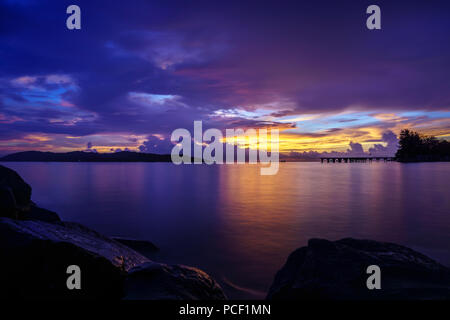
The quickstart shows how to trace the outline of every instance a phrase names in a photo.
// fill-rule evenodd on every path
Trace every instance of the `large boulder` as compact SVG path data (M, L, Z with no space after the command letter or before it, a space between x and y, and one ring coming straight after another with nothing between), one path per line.
M124 279L128 270L149 260L131 249L81 225L74 223L48 223L40 221L24 221L0 218L0 255L2 259L0 266L0 298L63 299L70 299L75 298L88 299L111 298L118 299L124 296ZM81 290L68 290L66 283L69 276L66 272L69 265L78 265L81 270Z
M52 211L40 208L31 201L31 188L15 171L0 165L0 255L2 259L0 266L0 298L53 299L118 299L123 297L145 299L224 299L225 296L217 283L205 273L195 268L175 265L171 266L153 262L128 246L135 247L145 254L149 254L158 250L151 242L120 238L116 241L100 234L80 224L61 221L58 215ZM67 267L75 265L81 268L81 290L68 290L66 283L68 278Z
M224 300L226 297L221 288L211 277L201 270L191 267L180 265L169 265L152 262L138 266L130 270L126 282L126 288L127 294L126 299L150 300Z
M286 263L276 275L268 294L268 299L342 299L346 300L367 299L380 299L384 300L399 299L450 299L450 269L442 265L424 255L406 247L391 243L346 238L335 242L322 239L311 239L306 247L299 248L290 255ZM366 272L369 265L378 265L381 270L381 289L368 289L366 283L369 276Z
M32 189L15 171L6 167L0 165L0 217L6 217L14 219L29 220L38 220L48 222L57 222L61 220L56 213L46 209L41 208L31 201L31 195Z
M20 206L28 206L30 202L31 196L31 188L15 171L4 166L0 165L0 186L10 188L15 198L16 203Z
M193 300L210 299L224 299L225 295L219 285L203 271L191 267L175 265L167 265L153 262L130 248L77 223L61 222L50 223L32 220L24 221L0 217L0 255L2 259L0 266L0 298L55 299L119 299L125 297L129 299L188 299ZM68 290L66 284L68 276L66 272L69 265L78 265L81 270L81 290Z
M18 214L19 212L17 208L17 205L12 189L6 186L1 186L0 184L0 217L7 217L15 219L18 218Z
M29 209L31 194L31 187L13 170L0 165L0 216L13 218L17 218L20 212L20 211Z

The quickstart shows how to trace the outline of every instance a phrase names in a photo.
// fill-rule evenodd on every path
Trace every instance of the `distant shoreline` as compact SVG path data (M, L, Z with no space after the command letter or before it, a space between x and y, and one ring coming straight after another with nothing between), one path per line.
M80 151L76 151L64 153L60 153L36 151L26 151L9 154L0 158L0 162L66 162L70 163L81 162L94 162L101 163L124 162L172 162L171 154L159 154L145 153L130 151L123 151L112 153L101 153ZM347 159L349 163L354 162L361 162L359 161L351 161L348 159L356 159L369 158L381 160L385 158L389 158L388 162L412 163L435 162L450 162L450 157L439 157L421 156L405 158L383 157L370 156L364 157L335 157L326 156L315 159L297 159L280 157L280 162L314 162L333 163L348 162L344 160ZM378 162L377 160L373 162Z
M10 154L0 158L0 162L171 162L171 155L165 155L124 151L112 153L101 153L77 151L64 153L43 152L37 151L27 151Z

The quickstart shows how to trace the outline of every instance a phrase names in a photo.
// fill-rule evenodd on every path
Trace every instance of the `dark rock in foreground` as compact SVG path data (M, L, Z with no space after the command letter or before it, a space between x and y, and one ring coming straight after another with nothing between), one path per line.
M45 209L39 207L33 203L32 203L29 208L29 209L21 212L19 216L20 220L35 220L54 223L57 222L61 221L60 216L59 218L58 214L52 211Z
M104 236L79 224L66 222L50 223L39 221L22 221L5 218L0 218L0 254L3 262L0 266L0 298L63 299L119 299L125 297L139 299L190 299L194 300L205 299L225 299L224 293L215 281L202 271L194 268L177 265L167 265L153 262L130 248ZM80 267L82 275L82 290L68 290L66 286L67 277L66 270L69 265L76 265Z
M0 216L12 218L18 218L18 214L17 205L14 195L11 189L11 188L0 186Z
M345 300L372 299L390 300L394 299L450 299L450 269L415 251L399 245L368 240L359 240L348 238L333 242L321 239L310 239L307 247L299 248L290 255L285 265L277 274L268 294L268 299L341 299ZM381 289L367 290L366 281L370 274L365 273L368 265L378 265L381 270Z
M5 218L0 218L0 253L2 260L0 267L0 296L6 298L57 299L79 298L88 299L111 298L118 299L124 296L123 282L126 275L125 271L149 260L128 248L78 224L72 223L53 224L37 221L22 221ZM70 265L77 265L81 268L82 290L67 290L66 281L69 275L65 272Z
M113 240L77 223L62 222L57 214L51 211L37 207L31 200L31 187L13 170L0 165L0 256L2 260L0 264L0 299L115 299L135 297L141 299L221 299L225 297L221 289L214 280L201 270L184 266L159 264L150 260L122 243L126 243L146 251L150 250L154 251L158 248L149 242L126 239ZM78 265L81 270L81 290L69 290L66 285L68 276L67 268L72 265Z
M26 206L29 204L31 196L31 187L13 170L6 167L0 165L0 186L5 188L9 188L12 192L18 205L21 206Z
M126 299L151 300L224 300L226 298L221 288L214 280L201 270L191 267L179 265L168 265L151 262L141 265L130 270L126 282L127 294Z
M49 222L55 222L60 221L59 217L56 213L46 209L41 208L31 201L31 197L32 189L15 171L6 167L0 165L0 217L6 217L14 219L29 220L37 220Z
M28 209L30 203L31 193L31 188L15 171L0 165L0 216L13 218L17 218L20 212Z

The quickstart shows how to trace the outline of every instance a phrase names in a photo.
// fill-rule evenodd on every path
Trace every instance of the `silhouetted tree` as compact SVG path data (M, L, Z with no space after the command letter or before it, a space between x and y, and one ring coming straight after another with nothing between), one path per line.
M397 159L400 161L450 161L450 143L445 140L439 140L433 136L423 136L416 132L407 129L403 129L400 134L399 144L399 148L396 154Z

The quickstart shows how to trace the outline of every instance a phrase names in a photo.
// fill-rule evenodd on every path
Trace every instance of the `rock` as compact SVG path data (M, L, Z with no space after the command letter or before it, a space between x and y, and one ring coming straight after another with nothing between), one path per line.
M57 214L49 210L38 207L31 200L31 187L13 170L0 165L0 217L5 217L24 220L39 220L47 222L57 222L61 220Z
M19 216L19 219L24 220L37 220L45 222L55 223L56 222L60 222L61 220L57 213L54 212L46 209L41 208L33 204L32 204L29 209L30 210L22 211Z
M15 219L18 217L18 213L17 206L14 195L11 188L4 186L0 186L0 217L7 217Z
M0 266L0 298L63 299L79 298L84 299L96 299L101 298L118 299L124 296L124 282L126 271L149 260L127 247L79 224L62 222L56 224L39 221L24 221L0 218L0 255L2 259ZM67 290L66 281L69 275L65 273L69 265L77 265L81 268L82 290Z
M153 262L129 247L134 247L146 253L157 251L157 247L150 242L128 239L112 240L80 224L61 221L56 213L36 206L31 200L31 187L14 171L0 165L0 255L2 259L0 266L0 299L120 299L126 294L126 298L151 299L225 299L225 295L219 285L203 271L190 267L175 265L171 266ZM81 290L69 290L66 285L68 277L67 268L72 265L78 265L81 270Z
M175 265L167 265L153 262L125 245L104 236L78 223L60 222L49 223L35 220L26 221L0 218L0 255L2 259L0 266L0 298L53 299L119 299L125 296L129 299L225 299L225 295L218 284L203 271L190 267ZM68 290L66 286L67 275L66 270L69 265L76 265L80 267L82 276L81 290Z
M149 262L130 270L126 282L126 288L127 294L125 299L172 300L224 300L226 297L221 288L213 279L204 272L196 268L179 265L169 265L152 262Z
M138 240L126 238L116 237L112 237L112 239L125 245L131 248L144 255L150 253L154 253L160 250L159 249L159 248L151 242L150 241L142 240Z
M442 265L424 255L406 247L391 243L346 238L335 242L322 239L310 239L307 247L299 248L290 255L286 263L276 275L267 297L269 299L341 299L345 300L372 299L392 300L399 299L450 299L450 269ZM369 276L366 272L368 265L378 265L381 270L381 290L369 290L365 284Z
M30 204L31 194L31 188L15 171L4 166L0 165L0 187L10 188L14 196L17 206L25 207Z

